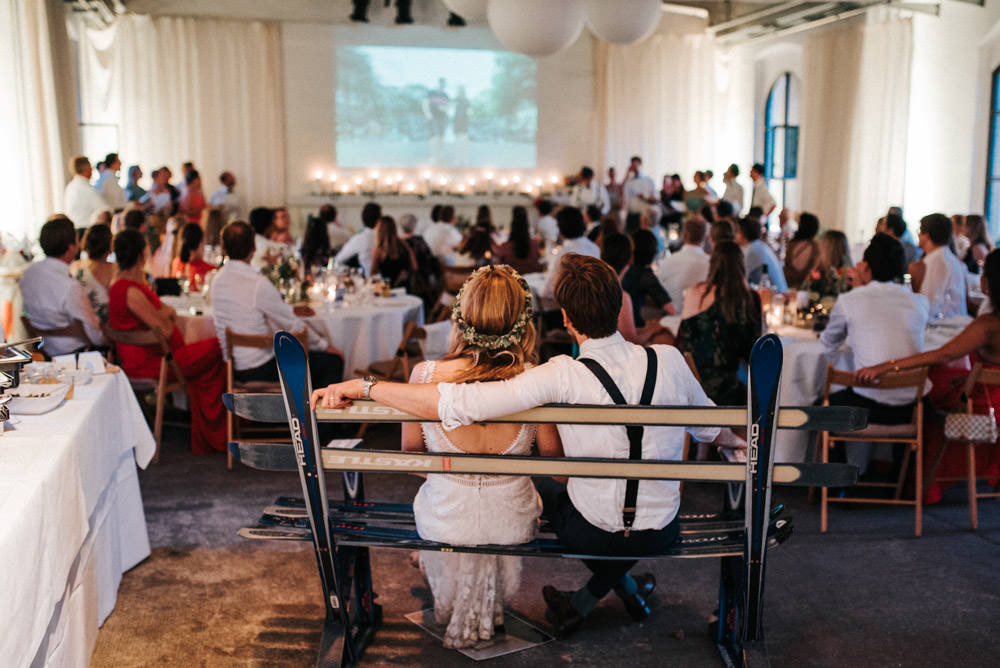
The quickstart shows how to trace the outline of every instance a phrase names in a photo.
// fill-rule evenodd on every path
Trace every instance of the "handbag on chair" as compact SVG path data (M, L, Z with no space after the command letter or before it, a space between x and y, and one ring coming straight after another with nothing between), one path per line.
M955 413L946 414L944 434L947 440L961 441L979 443L993 443L997 440L998 428L989 392L988 389L985 393L989 405L987 414L971 414L967 412ZM967 397L964 392L961 399L964 403L968 401Z

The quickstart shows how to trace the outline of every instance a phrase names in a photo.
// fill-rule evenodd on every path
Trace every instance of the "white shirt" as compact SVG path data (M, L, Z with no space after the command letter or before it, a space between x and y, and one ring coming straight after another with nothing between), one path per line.
M831 361L837 359L836 350L845 342L852 350L855 370L923 352L924 336L929 314L927 298L914 293L907 285L873 281L839 296L831 312L829 322L820 338ZM854 392L880 403L890 405L905 405L914 401L914 390L910 388L883 390L864 388L854 388Z
M336 265L343 265L355 255L366 276L372 276L372 269L371 265L376 242L375 230L371 228L364 227L361 231L349 238L335 257L334 261Z
M120 185L117 174L107 168L101 175L96 183L95 188L100 194L107 205L109 209L116 210L123 209L126 204L126 196L124 191Z
M547 215L540 218L537 223L537 234L541 236L546 242L554 242L558 240L558 223L555 217Z
M571 200L574 206L584 208L590 205L596 205L600 208L602 215L607 214L610 210L610 198L606 188L593 177L589 184L578 183L572 191Z
M655 185L651 178L644 175L640 174L626 181L624 188L624 195L628 212L633 213L642 213L649 204L639 197L649 198L655 196Z
M335 221L327 224L327 228L330 244L332 249L341 249L353 235L352 231L339 223Z
M776 202L768 190L765 182L762 178L760 181L754 182L752 199L751 203L751 207L760 207L766 216L776 206Z
M90 226L92 217L95 212L109 208L99 192L93 188L87 179L79 175L75 175L67 184L64 192L63 209L66 216L70 218L76 228L86 228Z
M435 256L442 259L449 255L462 242L462 235L452 224L446 223L439 222L430 224L422 236Z
M280 329L297 333L306 328L306 324L294 314L292 307L286 303L270 281L245 261L228 260L211 284L211 303L216 331L225 356L225 331L227 327L239 334L272 334ZM233 347L234 366L238 370L250 370L265 364L275 356L272 349ZM327 341L309 328L309 349L322 350L328 347Z
M71 324L73 320L80 320L91 343L102 344L104 340L97 317L82 285L71 276L69 265L56 258L48 257L27 267L19 281L25 310L31 322L36 328L44 330L60 329ZM89 345L87 341L71 337L46 337L44 350L53 356L69 353Z
M928 299L931 318L948 318L958 315L967 315L966 294L966 268L947 247L940 247L928 253L924 259L926 270L919 292Z
M599 404L609 405L613 403L602 385L588 368L567 356L556 356L546 363L528 370L513 379L487 383L439 384L440 398L438 410L445 430L548 403ZM626 341L616 332L608 338L585 340L581 345L581 356L593 359L604 367L629 403L638 404L645 377L647 358L642 348ZM593 525L608 532L623 531L624 479L569 478L568 491L575 508ZM657 378L652 405L714 406L691 373L678 350L672 346L657 345L652 347L657 353ZM558 426L566 456L628 459L629 445L624 426L563 425ZM678 481L639 481L637 511L633 528L640 530L663 528L676 516L680 498ZM680 427L645 427L642 441L643 459L679 460L682 454L685 428ZM718 436L719 428L688 428L689 432L701 442L711 442Z
M230 191L228 187L224 185L210 195L209 202L212 207L221 207L226 221L241 220L244 218L244 206L242 198L237 194Z
M171 192L168 190L158 193L151 189L140 199L140 203L150 203L154 213L161 213L169 209L172 204Z
M722 199L733 204L734 216L739 216L743 208L744 190L740 184L733 180L726 183L726 187Z
M260 269L267 265L271 264L273 259L277 257L284 258L295 254L295 249L292 245L274 241L255 233L255 250L250 263L255 268Z
M683 313L683 293L690 287L707 279L709 264L709 255L699 246L685 244L679 251L662 259L658 265L658 277L674 303L678 313Z
M559 265L563 256L570 253L575 253L600 259L600 249L596 244L585 237L564 240L561 247L548 259L548 267L545 282L540 297L551 298L553 294L555 280L558 274Z

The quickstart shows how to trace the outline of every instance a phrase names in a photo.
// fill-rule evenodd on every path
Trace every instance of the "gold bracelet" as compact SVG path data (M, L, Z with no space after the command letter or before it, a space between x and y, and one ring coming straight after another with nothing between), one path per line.
M892 370L895 372L899 372L900 368L898 364L895 359L891 359L887 362L892 366Z

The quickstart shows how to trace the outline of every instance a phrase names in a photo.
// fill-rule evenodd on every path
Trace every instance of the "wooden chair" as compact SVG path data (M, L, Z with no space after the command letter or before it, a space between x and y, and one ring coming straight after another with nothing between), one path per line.
M85 347L88 351L96 345L89 338L82 323L79 319L72 320L70 324L61 328L49 330L40 329L34 326L26 315L21 315L22 324L29 337L69 337L81 339L87 343ZM33 356L38 355L45 359L50 359L50 357L43 347L41 348L36 344L33 351Z
M105 338L117 356L116 345L159 346L164 354L161 359L158 379L128 377L134 392L138 395L155 395L154 432L155 446L154 463L158 463L161 449L163 418L166 396L170 393L185 389L185 381L178 364L174 358L166 338L156 329L128 331L116 330L105 324L101 326Z
M821 461L828 464L830 445L839 442L849 447L851 442L864 442L898 444L906 444L908 456L904 456L897 482L858 482L857 487L869 487L894 488L893 499L861 498L830 498L827 487L821 488L821 532L827 532L828 504L837 502L906 505L915 506L915 535L919 537L922 533L923 445L923 407L921 400L928 373L927 367L888 373L875 385L855 381L851 372L837 370L828 364L824 395L824 406L830 406L831 386L860 387L876 389L891 389L914 388L915 405L912 423L897 425L871 424L865 429L848 433L821 432ZM914 499L901 498L907 475L910 457L915 459Z
M976 447L993 447L993 453L990 463L996 462L1000 456L1000 449L996 441L992 444L945 440L930 466L922 491L925 495L928 488L933 481L951 482L962 480L966 481L968 497L970 525L972 530L978 530L978 498L1000 498L1000 483L994 485L992 492L982 493L977 492L977 481L996 478L996 475L977 477ZM986 369L977 363L967 378L964 391L966 398L966 410L969 415L975 414L973 396L975 386L981 384L988 393L992 386L1000 386L1000 370ZM967 470L965 476L957 476L936 477L935 473L948 447L963 444L967 447Z
M237 333L226 327L224 346L226 361L227 393L281 393L280 381L241 381L236 377L233 361L233 350L236 346L270 350L273 346L274 336L270 334L256 335ZM239 441L241 437L241 419L233 412L228 412L227 429L227 442ZM280 440L287 438L288 432L286 427L277 428L266 425L253 427L253 431L280 434ZM308 350L308 328L294 334L306 350ZM227 470L233 470L233 457L227 446Z
M426 319L426 323L434 323L443 321L451 317L452 306L455 298L453 294L446 291L442 291Z
M391 359L374 362L365 369L355 369L354 373L359 376L373 375L383 380L389 380L408 383L413 366L425 359L423 344L427 337L427 331L412 322L406 325L402 339L397 347L395 354Z

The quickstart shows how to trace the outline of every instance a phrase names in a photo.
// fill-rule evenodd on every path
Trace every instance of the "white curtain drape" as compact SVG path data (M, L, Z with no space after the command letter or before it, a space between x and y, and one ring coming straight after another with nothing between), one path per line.
M0 88L5 99L0 104L0 140L7 157L0 162L0 181L3 185L5 211L0 220L0 227L7 244L36 239L38 230L48 216L61 210L64 187L69 177L67 162L78 148L79 138L76 122L76 92L72 71L71 52L61 0L0 0Z
M687 182L695 170L709 167L714 156L714 41L700 21L689 30L680 21L678 27L659 32L639 44L619 47L599 40L595 47L597 82L599 153L599 164L616 166L623 177L631 154L642 155L644 171L659 184L659 177L668 172L679 172Z
M802 203L804 208L817 214L825 228L843 230L854 244L871 237L877 220L888 207L902 203L905 173L912 39L912 22L895 11L869 12L866 22L811 35L804 46L803 111L799 170L802 177Z
M106 30L85 30L81 37L80 73L81 87L81 116L85 121L118 124L122 165L140 164L147 175L158 166L169 165L177 178L182 162L192 160L200 171L206 194L218 187L218 175L225 169L237 175L238 187L250 205L277 205L285 200L285 143L280 26L272 23L126 15Z

